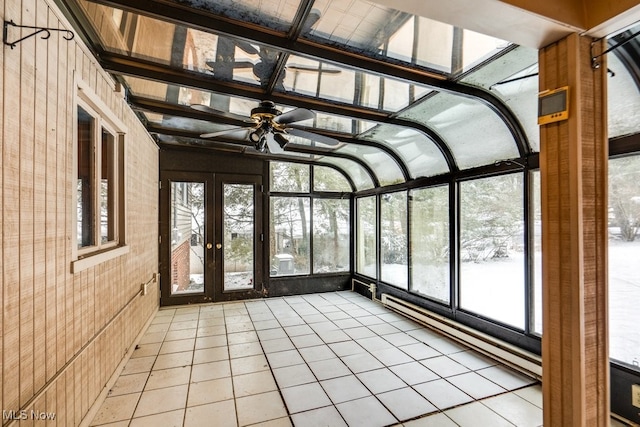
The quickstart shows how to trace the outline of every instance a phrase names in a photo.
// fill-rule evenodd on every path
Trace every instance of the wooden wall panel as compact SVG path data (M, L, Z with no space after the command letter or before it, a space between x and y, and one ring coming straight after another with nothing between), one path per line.
M33 297L33 346L34 392L40 390L46 382L46 359L45 351L37 351L47 347L46 297L47 289L47 279L45 275L46 265L46 203L47 142L46 137L47 93L47 59L49 47L45 44L35 43L35 57L34 122L34 162L33 185L34 214L33 227L34 288ZM46 27L48 23L48 17L49 9L46 4L37 4L35 10L36 25Z
M542 252L544 331L542 342L544 421L547 426L603 426L609 423L609 394L607 330L607 162L608 152L606 130L602 125L606 120L606 63L598 71L591 68L590 40L574 34L540 51L540 89L545 90L568 85L570 89L570 116L568 120L541 126L541 162ZM604 41L595 45L602 48Z
M33 239L34 227L34 176L34 114L35 98L34 94L35 86L35 38L25 40L21 50L20 91L20 190L19 194L20 220L19 258L20 274L20 383L20 405L24 405L34 393L33 384L34 367L33 362L33 351L34 337L33 333L34 258L33 253L34 243ZM35 0L24 0L22 7L21 19L31 22L35 22Z
M158 149L125 102L114 81L102 70L78 37L70 42L53 33L47 41L35 36L25 40L12 49L4 47L0 64L0 133L1 139L0 194L2 248L1 252L0 327L0 405L5 411L23 409L56 413L56 419L46 425L70 426L80 424L146 322L159 306L157 288L153 286L149 295L141 296L140 285L148 281L157 270ZM74 219L74 121L76 80L82 80L126 126L125 149L127 254L72 274ZM6 0L0 10L6 20L12 19L18 24L65 28L71 27L51 0ZM35 425L31 420L20 425Z

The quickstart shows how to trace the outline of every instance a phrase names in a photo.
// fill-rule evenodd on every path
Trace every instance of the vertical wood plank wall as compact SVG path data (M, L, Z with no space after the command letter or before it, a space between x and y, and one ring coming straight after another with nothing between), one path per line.
M542 339L544 426L609 426L609 375L607 305L607 167L608 152L606 121L606 61L597 71L591 68L590 39L573 34L539 51L540 90L570 86L569 120L541 126L541 152L540 156L542 217L542 249L544 332ZM601 41L594 46L601 51L605 43Z
M107 74L102 71L78 37L69 42L55 32L46 41L37 36L24 40L13 49L3 45L0 60L0 132L1 138L0 189L1 285L0 298L0 361L2 380L0 384L0 410L31 410L56 413L56 420L50 425L69 426L80 423L146 322L159 306L156 286L145 296L139 295L140 286L151 278L158 265L158 150ZM74 170L73 118L75 85L74 76L86 83L126 126L125 149L126 220L128 253L75 274L71 273L72 254ZM0 8L3 20L12 20L18 24L72 29L52 2L45 0L5 0ZM30 31L10 28L10 34L22 37Z

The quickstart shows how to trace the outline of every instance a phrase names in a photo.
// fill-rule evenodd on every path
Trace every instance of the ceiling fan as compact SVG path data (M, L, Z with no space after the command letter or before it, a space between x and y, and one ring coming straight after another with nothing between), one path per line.
M315 113L307 109L299 108L283 113L277 109L273 101L261 101L258 107L251 109L250 119L230 113L217 110L205 105L196 104L190 106L199 111L222 115L226 117L240 118L248 123L254 123L250 126L241 126L216 132L201 134L200 138L210 138L240 131L248 131L248 138L259 152L281 153L290 142L284 135L291 135L307 139L331 146L340 144L337 139L304 130L292 124L297 122L315 118Z

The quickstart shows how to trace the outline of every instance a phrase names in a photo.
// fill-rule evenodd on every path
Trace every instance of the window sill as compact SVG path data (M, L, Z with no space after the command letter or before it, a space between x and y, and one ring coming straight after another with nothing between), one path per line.
M121 246L102 252L91 255L87 255L86 257L71 262L71 274L77 273L107 261L126 254L129 252L129 246Z

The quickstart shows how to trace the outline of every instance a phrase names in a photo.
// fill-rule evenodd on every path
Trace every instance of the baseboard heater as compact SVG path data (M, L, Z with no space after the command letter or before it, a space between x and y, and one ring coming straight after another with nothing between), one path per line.
M380 301L384 306L459 342L491 358L538 379L542 378L541 358L537 355L500 340L462 324L391 295L382 293ZM375 292L372 297L375 299Z

